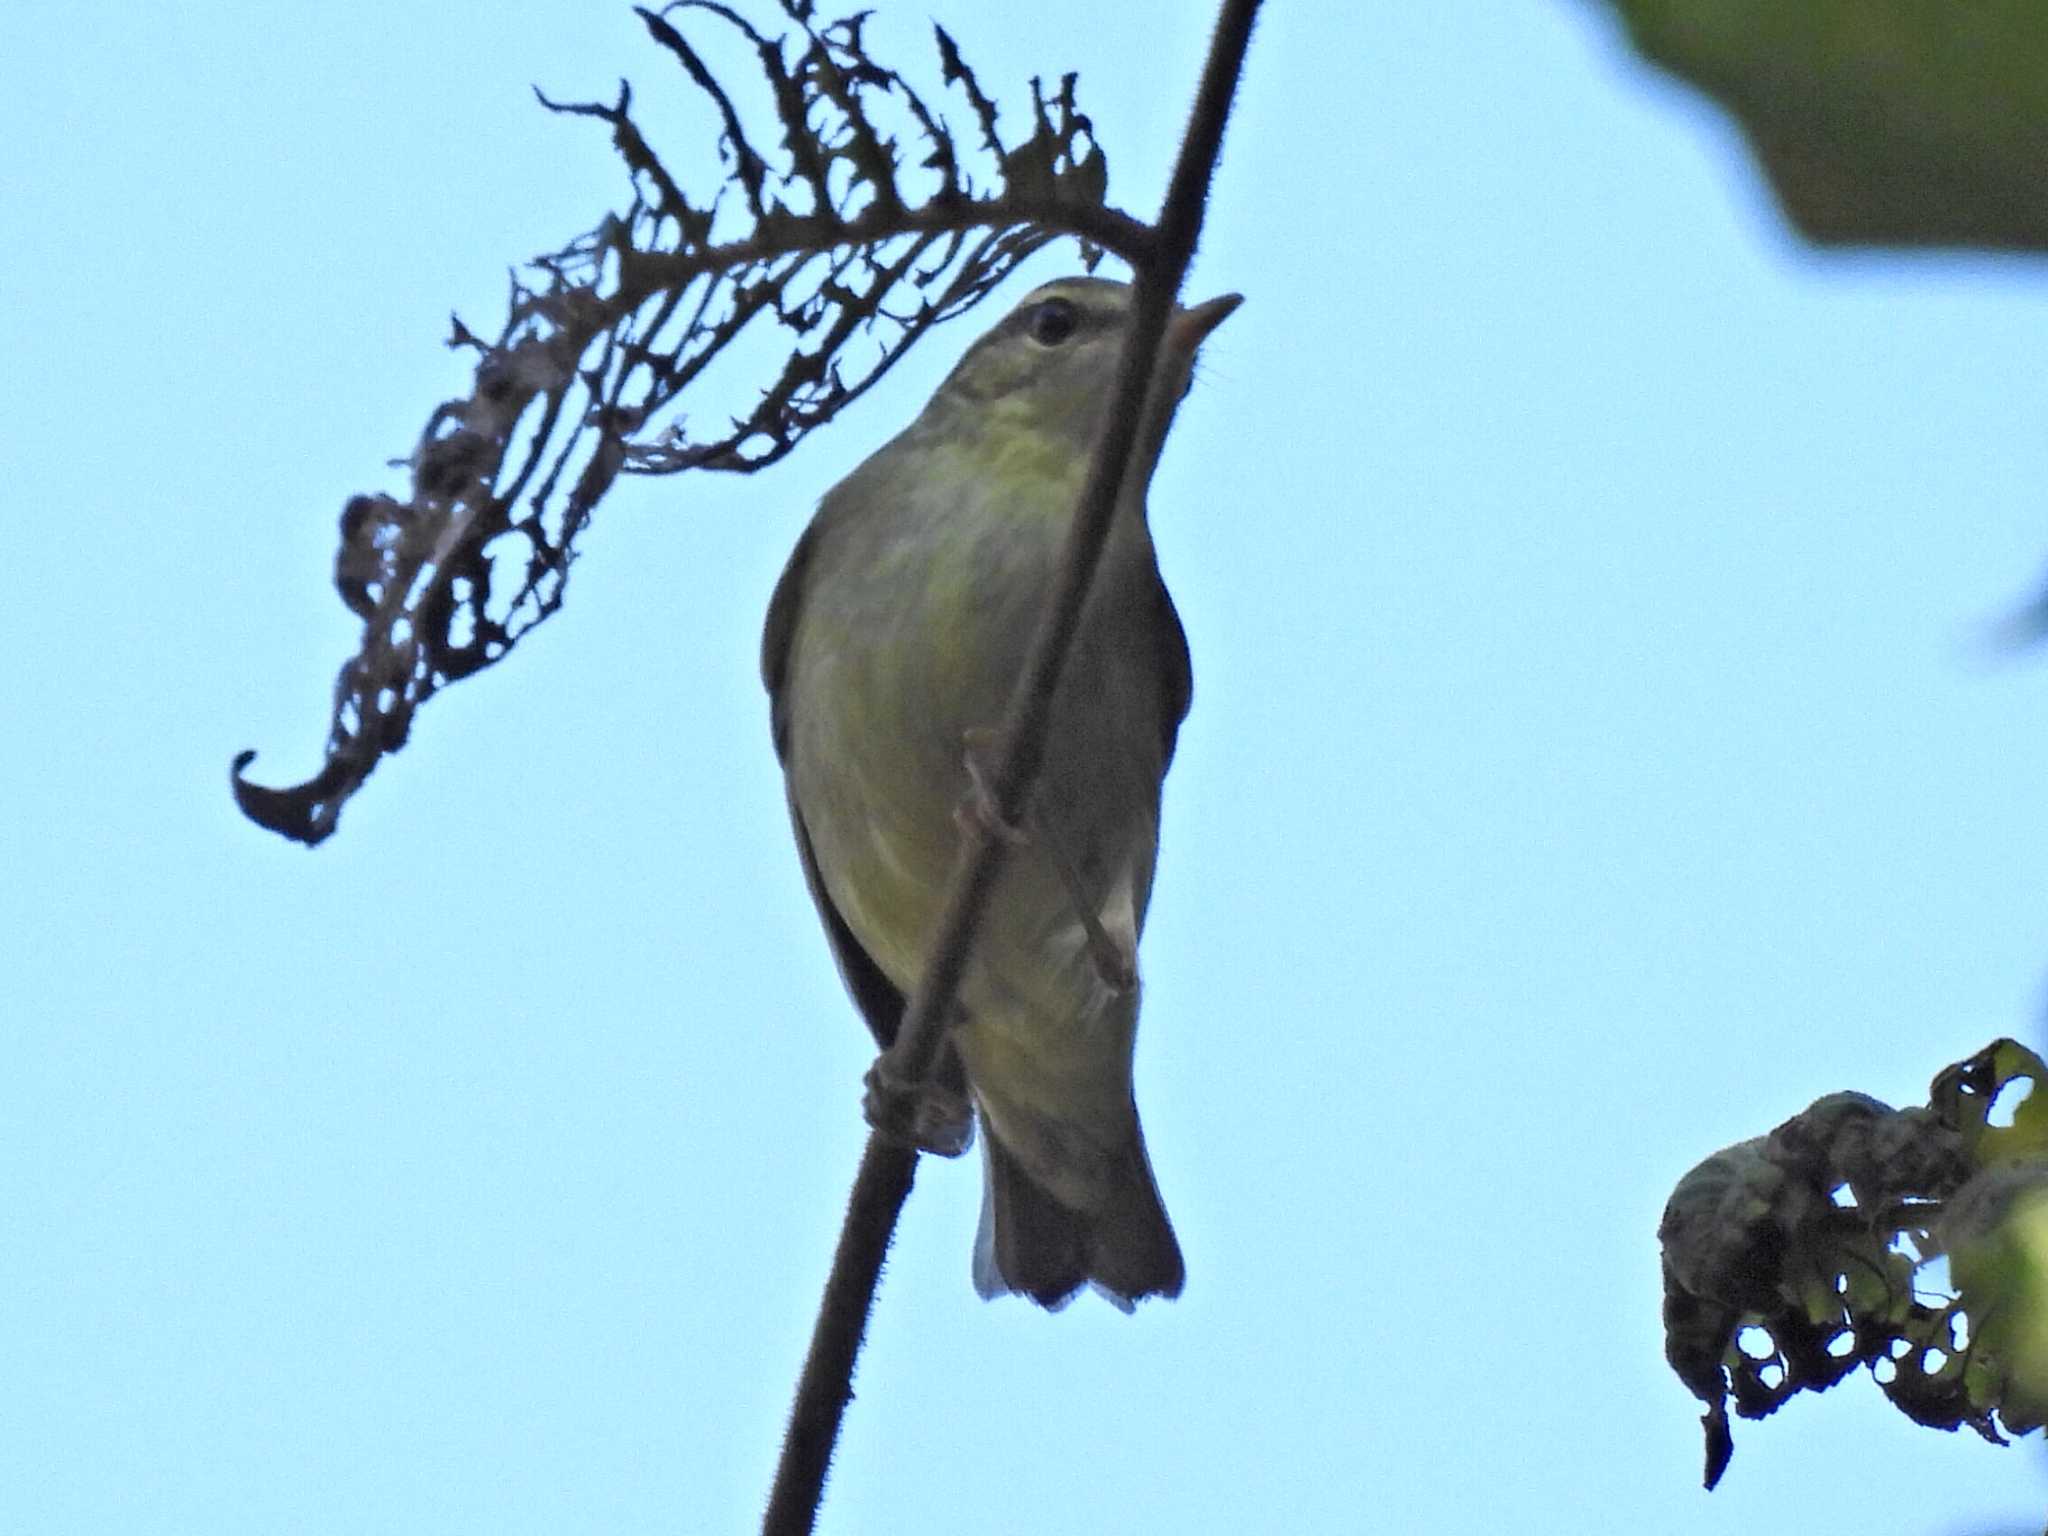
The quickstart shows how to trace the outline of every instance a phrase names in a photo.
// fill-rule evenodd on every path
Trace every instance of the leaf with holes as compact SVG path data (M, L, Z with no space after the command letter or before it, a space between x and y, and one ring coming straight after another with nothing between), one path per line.
M334 833L342 807L383 757L404 746L416 710L440 688L494 664L561 606L578 542L617 476L703 470L750 472L776 462L876 382L933 327L972 308L1026 258L1062 236L1078 239L1086 265L1105 247L1129 258L1146 250L1150 228L1106 205L1106 161L1067 75L1054 90L1032 81L1031 131L1005 144L991 102L946 34L938 33L942 76L976 126L964 146L937 107L868 53L863 12L826 23L809 0L779 0L780 37L716 0L684 0L641 18L718 120L723 182L702 195L685 188L639 131L627 86L613 104L545 105L605 124L630 176L631 203L512 283L507 317L493 340L456 321L448 344L476 357L470 394L436 408L409 459L409 493L355 496L343 511L334 582L364 631L336 682L323 767L305 783L272 789L245 777L254 752L235 757L231 782L242 811L264 826L312 846ZM755 61L758 104L720 82L686 32L691 21L736 35ZM697 408L713 362L759 354L775 358L735 414Z
M1707 1485L1717 1483L1733 1454L1729 1415L1764 1418L1802 1391L1824 1391L1864 1366L1893 1404L1917 1422L1946 1429L1969 1426L1991 1440L2039 1426L2048 1415L2048 1193L2048 1113L2042 1060L2017 1042L2002 1039L1936 1077L1926 1106L1896 1110L1861 1093L1830 1094L1770 1132L1710 1156L1678 1183L1661 1222L1667 1358L1688 1389L1706 1405ZM1956 1294L1929 1289L1930 1264L1947 1256Z

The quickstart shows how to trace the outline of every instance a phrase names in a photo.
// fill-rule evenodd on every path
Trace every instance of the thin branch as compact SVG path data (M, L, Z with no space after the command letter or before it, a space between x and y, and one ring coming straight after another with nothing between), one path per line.
M1259 0L1225 0L1162 213L1143 243L1130 333L1123 350L1103 438L1098 444L1063 553L1058 576L998 737L1006 746L987 783L1001 822L1017 824L1042 761L1051 706L1136 446L1138 426L1168 319L1199 236L1206 201ZM799 1388L763 1527L764 1536L806 1536L812 1531L880 1269L910 1184L917 1153L874 1131L867 1144ZM883 1081L901 1087L921 1083L931 1071L962 974L1003 858L1004 843L985 833L966 839L949 887L934 952L893 1044L876 1065Z
M862 1344L883 1262L898 1218L911 1189L919 1154L912 1147L871 1135L861 1161L803 1369L763 1525L764 1536L807 1536L812 1530L845 1406L851 1400L853 1368Z
M1139 267L1130 331L1121 358L1105 426L1064 548L1056 583L997 739L1006 745L987 782L998 816L1004 824L1018 825L1041 764L1052 706L1130 463L1165 327L1200 233L1207 195L1259 0L1225 0L1183 145L1155 230L1151 258ZM884 1075L898 1083L921 1083L931 1070L975 934L1007 849L1002 840L983 831L967 841L954 871L934 953L898 1034L883 1059Z

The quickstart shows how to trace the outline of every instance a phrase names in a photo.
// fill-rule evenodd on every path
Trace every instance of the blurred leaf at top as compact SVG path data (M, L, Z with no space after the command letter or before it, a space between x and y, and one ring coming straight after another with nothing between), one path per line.
M1642 56L1707 93L1736 117L1793 226L1814 244L2048 251L2048 7L2039 0L1606 0L1624 21Z

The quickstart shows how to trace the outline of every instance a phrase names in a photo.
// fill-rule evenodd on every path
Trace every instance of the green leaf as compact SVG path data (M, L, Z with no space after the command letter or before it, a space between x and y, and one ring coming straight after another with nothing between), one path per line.
M2048 16L2039 0L1610 0L1643 57L1707 93L1738 119L1789 220L1809 240L1822 245L1949 246L2048 251Z

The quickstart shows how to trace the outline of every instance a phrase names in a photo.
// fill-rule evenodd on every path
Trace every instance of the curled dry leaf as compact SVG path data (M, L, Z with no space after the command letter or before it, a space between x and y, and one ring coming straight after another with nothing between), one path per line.
M2043 1379L2016 1347L2024 1314L2010 1299L2048 1289L2015 1255L2036 1252L2048 1175L2048 1068L2027 1048L2003 1039L1935 1078L1927 1106L1897 1110L1858 1092L1830 1094L1770 1132L1715 1153L1680 1180L1661 1221L1667 1359L1689 1390L1706 1405L1706 1484L1716 1484L1733 1454L1728 1409L1745 1418L1765 1418L1801 1391L1822 1391L1867 1367L1891 1402L1917 1422L1950 1430L1967 1425L1992 1440L2041 1424ZM1927 1268L1944 1255L1950 1259L1953 1291L1935 1288ZM2021 1092L2028 1095L2005 1124L2005 1110Z
M1013 144L1001 137L997 110L943 30L937 34L942 77L974 122L967 146L903 77L870 56L863 14L821 22L808 0L780 0L781 36L764 33L731 5L685 0L660 13L640 11L650 33L715 110L724 177L706 198L688 193L639 131L627 86L612 104L545 105L606 124L633 180L631 205L512 282L506 321L489 341L456 320L449 345L476 355L471 393L436 408L409 459L410 493L355 496L342 513L335 585L364 626L360 646L338 675L323 767L305 783L273 789L246 778L253 751L234 759L232 788L243 811L262 825L310 846L333 834L342 807L383 757L404 745L416 710L438 689L494 663L560 606L579 537L617 476L705 469L747 473L775 462L866 390L934 326L971 308L1031 254L1063 235L1078 238L1089 265L1101 249L1142 256L1150 230L1106 205L1107 166L1068 75L1053 89L1033 81L1030 132ZM685 418L680 404L745 333L774 330L780 365L738 417ZM764 151L749 134L745 111L685 34L689 22L727 29L752 53L776 144Z

